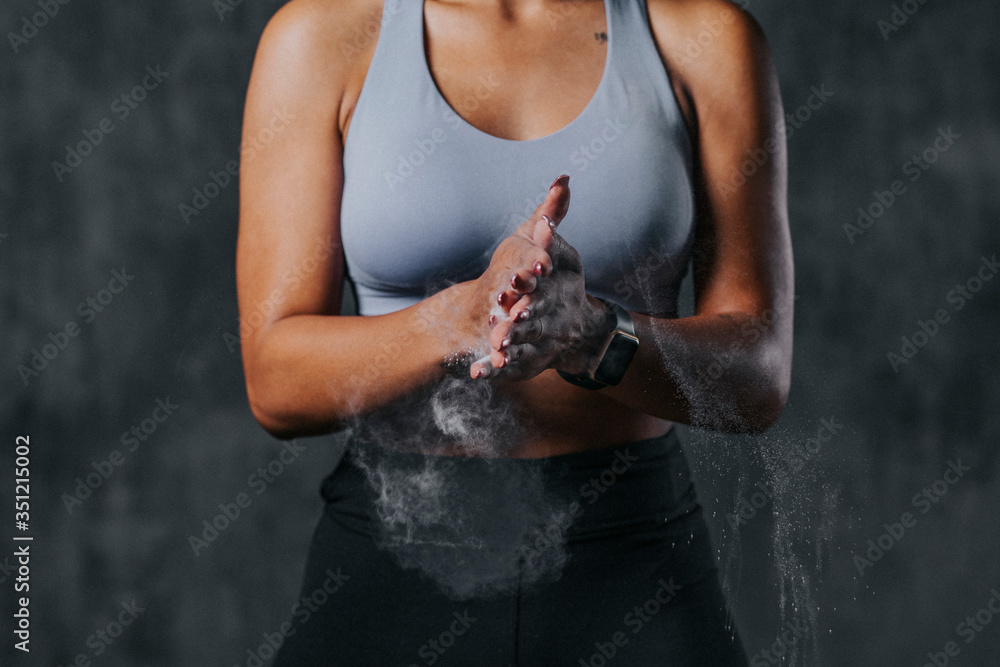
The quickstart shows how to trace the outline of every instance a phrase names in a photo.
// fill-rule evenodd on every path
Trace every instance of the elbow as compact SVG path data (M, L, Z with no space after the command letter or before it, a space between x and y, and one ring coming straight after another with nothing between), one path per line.
M755 388L754 397L749 411L750 415L745 432L753 434L763 434L777 423L787 403L790 386L790 382L784 378L774 378L763 387Z
M288 440L303 435L294 425L293 421L279 403L273 392L259 386L260 383L251 382L247 376L247 393L250 410L258 424L273 437L283 440Z
M279 411L271 408L267 402L250 398L249 404L252 414L259 425L274 438L282 440L289 440L302 435Z
M729 400L717 403L711 412L712 416L704 426L710 429L732 434L759 435L765 433L777 423L786 405L790 387L790 379L787 373L757 373L751 378L746 377L730 386Z
M791 385L791 346L774 344L762 348L753 365L751 380L744 385L742 393L745 419L745 428L741 431L752 434L763 434L777 423L787 403Z
M778 363L763 363L757 375L758 380L746 387L744 392L747 420L745 433L762 434L775 425L783 412L789 396L791 383L791 360L784 355L780 355Z
M259 331L255 341L243 341L242 356L246 394L250 410L255 420L268 434L280 440L288 440L301 437L320 436L343 430L350 425L353 414L350 409L354 406L342 392L335 391L327 375L316 372L292 357L283 339L262 335Z
M719 393L713 394L711 402L689 403L688 418L684 423L701 428L722 433L749 435L763 434L777 423L786 405L788 394L788 384L780 381L768 382L754 381L731 386L724 399Z
M334 419L326 418L324 411L315 401L303 400L303 389L280 357L276 359L270 354L266 340L258 339L256 346L244 341L242 352L246 393L251 413L260 426L273 437L284 440L330 433L337 425Z
M246 384L249 406L252 414L259 425L274 438L281 440L289 440L294 438L327 434L335 430L334 424L326 422L320 423L303 413L300 406L290 399L292 392L285 390L277 383L255 379L248 372Z

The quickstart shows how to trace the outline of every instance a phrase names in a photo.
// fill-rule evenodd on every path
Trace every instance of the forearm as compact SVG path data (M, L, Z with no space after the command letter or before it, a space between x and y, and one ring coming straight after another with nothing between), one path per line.
M790 379L791 322L769 317L765 320L747 313L736 312L667 319L632 313L640 346L620 384L600 390L604 394L640 411L669 420L714 430L733 432L761 432L776 421L785 404Z
M264 428L278 437L293 437L324 433L339 429L351 418L380 408L441 379L447 371L446 364L468 350L474 338L461 304L466 282L448 288L410 307L390 314L369 317L304 314L285 317L270 325L244 348L248 395L253 412Z

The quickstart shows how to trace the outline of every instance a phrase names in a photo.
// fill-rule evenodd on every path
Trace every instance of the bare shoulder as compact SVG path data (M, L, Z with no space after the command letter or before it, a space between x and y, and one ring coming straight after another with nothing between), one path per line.
M382 16L383 0L290 0L269 21L262 36L262 41L275 41L287 47L304 49L314 56L335 56L334 60L344 62L355 56L377 38Z
M306 98L327 108L340 109L355 88L359 90L375 47L381 23L383 0L291 0L270 19L261 36L256 55L251 88L256 84L267 88L269 96Z
M651 26L658 48L672 76L695 100L721 97L738 98L741 93L751 94L772 88L774 78L769 46L760 24L738 4L727 0L647 0Z
M662 55L670 61L671 66L689 72L708 67L715 70L720 66L740 67L768 55L768 45L762 28L752 15L730 0L648 0L648 10L652 29Z
M770 140L782 151L784 144L777 135L783 129L781 95L767 40L761 27L754 18L737 4L728 0L647 0L652 32L664 63L670 73L676 95L693 135L697 137L704 170L710 183L724 177L723 172L743 158L743 153ZM780 170L783 158L771 165Z

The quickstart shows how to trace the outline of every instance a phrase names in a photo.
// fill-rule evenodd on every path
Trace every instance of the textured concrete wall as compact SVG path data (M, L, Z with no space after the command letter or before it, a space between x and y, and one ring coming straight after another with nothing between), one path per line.
M233 261L237 224L237 187L220 176L218 192L195 217L180 212L237 155L243 100L257 38L280 2L53 3L47 19L34 1L18 0L0 6L0 161L0 334L3 338L0 469L4 622L11 621L14 436L30 434L31 456L31 664L69 664L81 653L103 665L241 664L286 617L296 595L307 544L320 507L317 485L339 455L337 437L299 440L304 449L268 483L256 471L279 459L283 446L257 427L246 405L238 347ZM917 665L954 640L955 664L981 665L1000 651L1000 619L974 632L959 624L982 608L1000 582L1000 531L996 528L1000 379L996 343L1000 283L982 263L1000 251L1000 140L996 2L900 3L893 31L890 2L748 1L771 42L787 112L799 114L791 137L789 202L797 268L794 387L780 426L759 439L683 431L720 549L720 562L748 651L763 665L786 620L812 628L806 664ZM250 503L213 542L195 552L188 540L242 493ZM98 633L120 617L134 620L109 645ZM17 370L32 363L33 349L50 357L36 376ZM97 145L78 161L65 148L86 140ZM6 629L0 652L7 665L17 654ZM854 233L859 206L874 216ZM926 170L911 161L926 151ZM894 365L888 353L913 356Z

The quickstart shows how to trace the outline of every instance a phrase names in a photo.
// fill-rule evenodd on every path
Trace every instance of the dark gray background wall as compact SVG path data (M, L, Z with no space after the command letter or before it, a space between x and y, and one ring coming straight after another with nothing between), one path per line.
M41 8L34 2L15 0L0 7L0 104L0 255L3 355L0 400L0 565L3 605L2 662L21 658L12 647L14 440L28 433L31 445L31 659L16 664L69 664L81 653L103 665L242 664L285 619L295 598L309 536L321 506L316 489L339 453L336 437L299 440L305 450L258 494L249 476L278 457L283 447L257 427L246 406L238 348L233 259L237 224L237 188L232 181L187 222L178 210L238 153L242 105L257 38L281 1L67 3L24 41L9 40ZM991 0L896 3L907 21L884 38L877 21L892 19L890 2L748 1L770 38L787 112L794 113L821 86L834 95L807 113L790 139L790 210L797 269L794 385L787 411L774 431L755 439L683 431L719 545L720 561L749 653L762 665L785 620L804 619L816 641L805 654L807 665L921 665L952 640L960 652L948 664L987 665L1000 654L1000 617L972 632L962 624L1000 590L998 449L1000 392L997 333L1000 280L975 281L983 261L1000 252L1000 161L998 5ZM243 492L253 501L212 543L194 553L188 538ZM853 243L844 228L898 179L906 189ZM887 358L941 309L948 319L896 370ZM914 181L904 165L950 128L955 141ZM99 145L59 179L51 166L105 121ZM169 73L126 115L116 99L142 82L148 67ZM138 618L108 645L97 637L134 598ZM111 464L111 474L79 502L66 503L81 479ZM51 342L47 366L35 376L18 372ZM119 293L104 292L116 271L133 276ZM813 443L824 420L839 426L831 439ZM176 406L163 422L150 421L159 401ZM959 285L979 289L967 299L947 295ZM146 426L145 440L121 440L123 433ZM726 517L743 508L745 521L737 532ZM793 463L798 446L813 447L801 467ZM952 463L964 473L939 484Z

